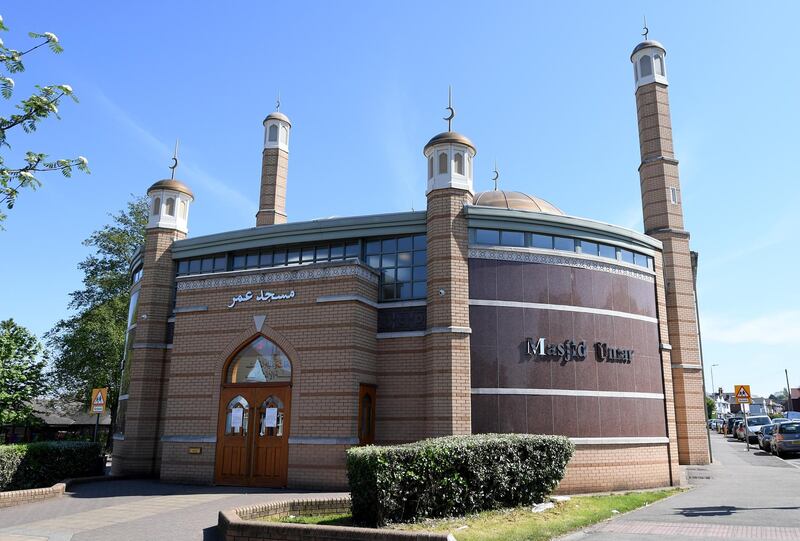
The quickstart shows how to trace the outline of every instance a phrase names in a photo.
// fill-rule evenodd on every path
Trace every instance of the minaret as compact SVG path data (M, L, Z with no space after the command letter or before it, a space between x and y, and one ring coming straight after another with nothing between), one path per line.
M143 272L136 313L136 324L130 363L130 382L128 387L124 439L115 441L113 473L143 475L155 475L160 467L160 441L162 429L163 403L168 382L170 353L169 320L173 312L175 269L171 254L172 243L187 236L189 208L194 199L191 190L183 183L173 178L155 182L147 191L149 202L149 215L143 252ZM177 161L177 155L173 165L173 177Z
M645 32L645 40L636 46L631 56L634 68L641 161L639 168L645 233L663 242L663 269L655 269L663 274L669 343L663 345L663 355L669 355L671 360L679 460L681 464L707 464L709 460L702 367L699 344L691 259L689 245L689 232L684 229L678 162L674 155L664 48L658 41L648 40Z
M468 138L450 130L455 111L449 104L448 130L433 137L424 147L427 166L427 326L426 344L428 373L426 394L428 403L427 435L467 434L471 432L470 339L468 293L468 231L464 207L473 202L473 160L477 150Z
M289 137L291 129L291 122L287 116L279 112L280 100L278 100L275 112L270 113L265 119L263 123L265 129L263 150L259 209L256 215L256 226L262 226L286 223L287 219L286 210L286 196L289 150Z

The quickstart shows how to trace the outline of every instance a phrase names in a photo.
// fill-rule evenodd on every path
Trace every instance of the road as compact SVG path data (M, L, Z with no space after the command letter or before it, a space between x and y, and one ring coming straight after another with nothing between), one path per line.
M118 480L75 485L73 491L62 497L0 510L0 541L180 541L215 541L218 510L257 504L266 501L307 494L303 492L227 487L211 487L167 484L152 480ZM337 496L341 493L314 493L319 496Z
M712 432L711 437L714 463L707 466L687 466L688 479L693 489L614 519L561 538L561 541L636 541L737 540L800 540L800 457L796 456L789 460L782 460L753 447L748 453L743 444Z

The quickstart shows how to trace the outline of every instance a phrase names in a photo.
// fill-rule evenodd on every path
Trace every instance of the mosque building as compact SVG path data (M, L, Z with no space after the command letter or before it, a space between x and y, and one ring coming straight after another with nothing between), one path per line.
M641 157L639 168L645 233L564 213L551 203L519 191L473 192L476 147L467 136L448 130L429 139L419 173L427 175L426 210L289 222L286 213L287 177L292 123L278 110L266 116L259 203L255 227L188 238L188 215L195 194L180 180L161 180L149 187L150 214L145 243L131 266L132 295L113 459L113 473L157 475L165 481L228 485L339 489L346 488L345 451L350 446L407 442L443 435L486 433L562 434L571 438L577 448L560 489L568 493L677 485L679 464L705 464L709 461L694 285L695 268L684 223L677 161L673 150L664 47L654 40L640 42L632 52Z

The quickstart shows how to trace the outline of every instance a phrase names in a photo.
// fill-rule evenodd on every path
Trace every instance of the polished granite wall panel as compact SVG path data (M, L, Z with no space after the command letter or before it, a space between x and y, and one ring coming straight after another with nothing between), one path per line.
M642 279L595 270L543 264L470 259L470 300L498 301L499 305L472 304L470 308L472 388L488 394L473 394L473 431L549 433L586 438L615 437L658 437L666 434L663 399L617 396L560 396L559 391L594 391L616 393L664 393L657 323L618 315L579 312L565 308L571 306L618 311L628 314L652 317L656 314L654 284ZM585 359L567 361L549 360L528 354L527 338L535 342L543 337L547 343L586 342L588 352ZM635 351L631 363L598 362L594 346L595 342ZM553 308L542 307L502 306L506 301L558 305Z

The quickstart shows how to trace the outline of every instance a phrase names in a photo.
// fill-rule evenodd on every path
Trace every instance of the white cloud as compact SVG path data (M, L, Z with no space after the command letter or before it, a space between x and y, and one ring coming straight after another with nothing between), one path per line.
M709 316L701 320L701 329L704 340L732 344L757 344L780 345L797 343L800 339L800 310L788 310L760 316L744 321L735 321L730 318Z
M205 171L195 163L185 158L180 158L179 170L182 171L181 177L185 178L191 184L198 184L205 188L214 199L253 216L258 208L252 200ZM164 164L168 163L173 153L173 148L160 140L144 127L137 122L99 89L95 89L97 100L112 113L113 117L127 128L144 143L160 156L164 157Z

